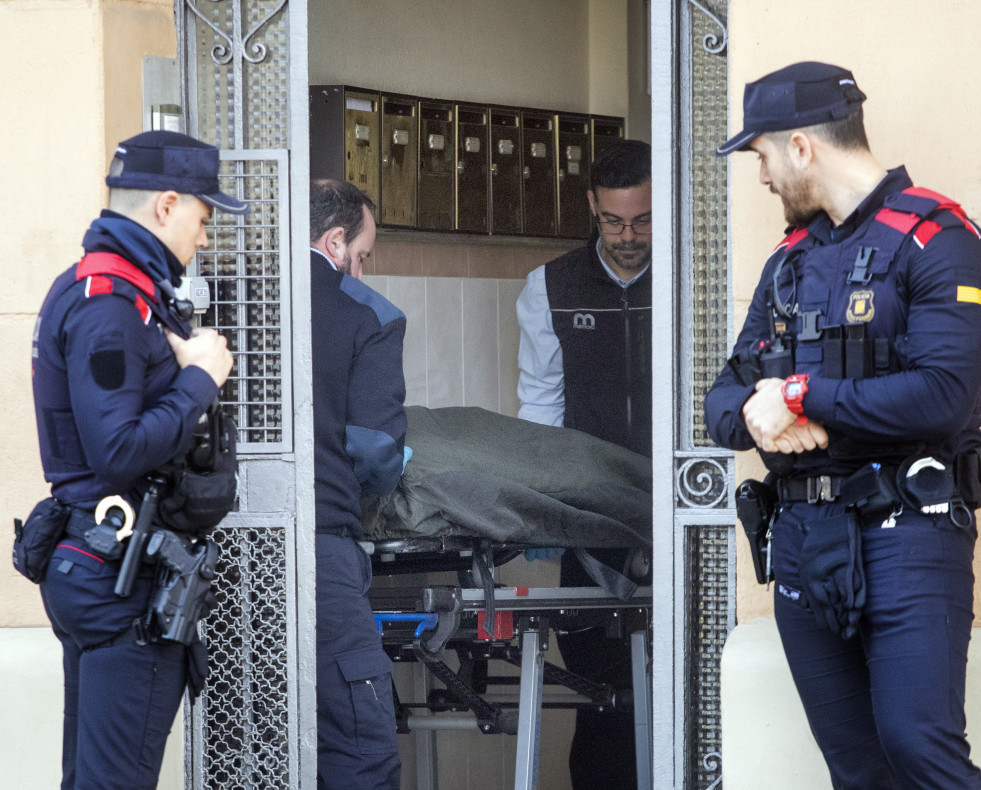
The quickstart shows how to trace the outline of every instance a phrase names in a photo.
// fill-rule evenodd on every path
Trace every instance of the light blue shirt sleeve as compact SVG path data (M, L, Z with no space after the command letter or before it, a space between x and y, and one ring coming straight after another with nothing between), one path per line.
M540 266L530 273L516 304L517 317L520 329L520 338L518 355L519 373L517 392L521 404L517 417L533 422L562 427L564 418L564 384L562 351L552 323L552 315L549 307L545 279L545 266Z

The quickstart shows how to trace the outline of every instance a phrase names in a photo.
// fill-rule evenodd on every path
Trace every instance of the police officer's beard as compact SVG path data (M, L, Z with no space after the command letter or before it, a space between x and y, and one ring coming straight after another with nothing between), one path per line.
M806 227L820 211L820 206L814 195L813 183L804 175L802 174L789 180L780 189L778 193L782 199L786 222L793 227ZM771 191L777 191L771 183Z
M650 243L636 239L630 242L621 242L606 246L605 250L613 261L622 269L626 271L637 272L644 268L651 260L652 255Z

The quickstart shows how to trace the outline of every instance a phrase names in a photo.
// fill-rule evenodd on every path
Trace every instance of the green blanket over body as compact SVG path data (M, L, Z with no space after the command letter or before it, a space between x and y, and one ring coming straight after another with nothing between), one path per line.
M412 536L470 535L502 543L517 543L551 547L579 547L588 548L650 546L652 529L652 469L650 459L573 429L544 426L473 407L429 408L413 406L406 408L408 423L406 443L414 453L396 490L389 497L364 499L364 533L368 540L403 539Z

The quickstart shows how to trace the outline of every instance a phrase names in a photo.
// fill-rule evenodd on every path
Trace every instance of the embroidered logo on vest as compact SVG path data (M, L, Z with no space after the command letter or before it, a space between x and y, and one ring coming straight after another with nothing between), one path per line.
M575 313L573 317L573 329L586 329L591 330L595 329L595 320L592 314Z
M875 313L875 308L873 303L874 293L871 289L864 289L855 291L850 294L848 307L846 313L846 319L849 324L870 322L873 318Z

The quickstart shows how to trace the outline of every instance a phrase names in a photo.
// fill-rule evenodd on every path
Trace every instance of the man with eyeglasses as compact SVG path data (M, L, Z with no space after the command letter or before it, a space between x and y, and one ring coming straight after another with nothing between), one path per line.
M532 271L516 305L521 333L519 351L519 417L537 423L573 428L651 457L651 147L643 141L624 140L603 150L593 162L588 198L596 229L587 244ZM570 758L573 790L636 787L633 721L631 712L579 709ZM596 621L591 628L557 638L566 667L597 682L627 689L630 685L630 655L625 643L605 638L605 621ZM592 586L594 582L570 551L561 558L561 586ZM592 550L593 556L618 571L624 571L628 553L625 549Z

